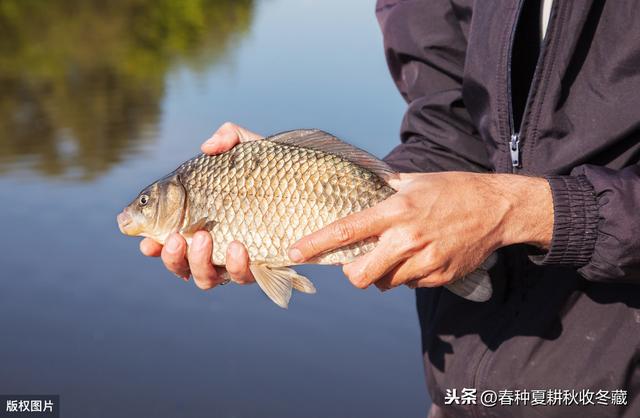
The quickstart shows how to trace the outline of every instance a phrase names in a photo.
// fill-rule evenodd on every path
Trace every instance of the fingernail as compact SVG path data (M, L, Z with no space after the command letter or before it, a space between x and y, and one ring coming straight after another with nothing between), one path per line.
M303 260L303 256L300 250L296 249L297 248L293 248L289 250L288 255L291 260L295 262L302 262Z
M175 237L170 237L166 244L166 247L168 251L173 253L177 252L180 246L180 244L179 240Z
M195 249L201 249L204 247L205 241L203 234L197 233L194 237L192 244Z

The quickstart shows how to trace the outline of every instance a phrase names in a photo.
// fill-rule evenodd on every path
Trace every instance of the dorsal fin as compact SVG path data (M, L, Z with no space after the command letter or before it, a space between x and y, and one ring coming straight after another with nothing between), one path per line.
M349 144L326 132L315 129L299 129L280 133L266 138L266 140L277 143L315 150L336 155L369 170L384 179L386 179L396 172L384 162L369 153Z

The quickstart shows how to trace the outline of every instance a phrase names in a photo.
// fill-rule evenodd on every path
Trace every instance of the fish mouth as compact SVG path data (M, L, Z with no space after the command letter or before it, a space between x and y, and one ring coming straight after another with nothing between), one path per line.
M132 235L131 227L133 226L133 219L130 215L125 209L124 211L117 215L117 222L120 230L123 234L128 235Z

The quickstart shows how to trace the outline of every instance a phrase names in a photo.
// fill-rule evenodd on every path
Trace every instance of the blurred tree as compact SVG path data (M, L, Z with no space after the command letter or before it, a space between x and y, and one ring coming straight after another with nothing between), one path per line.
M16 162L47 175L67 175L71 173L82 179L91 179L107 170L121 159L124 153L135 151L135 142L143 138L143 132L155 126L159 116L165 77L170 67L178 60L198 68L204 68L219 59L233 43L234 38L248 29L252 18L254 0L3 0L0 4L0 171L9 169Z

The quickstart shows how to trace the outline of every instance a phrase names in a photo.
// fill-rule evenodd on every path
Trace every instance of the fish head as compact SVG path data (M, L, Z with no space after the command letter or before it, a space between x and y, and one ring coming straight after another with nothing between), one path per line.
M177 174L173 174L162 179L143 189L138 195L117 217L118 224L121 232L126 235L149 237L161 243L173 232L177 231L181 228L186 210L187 194Z

